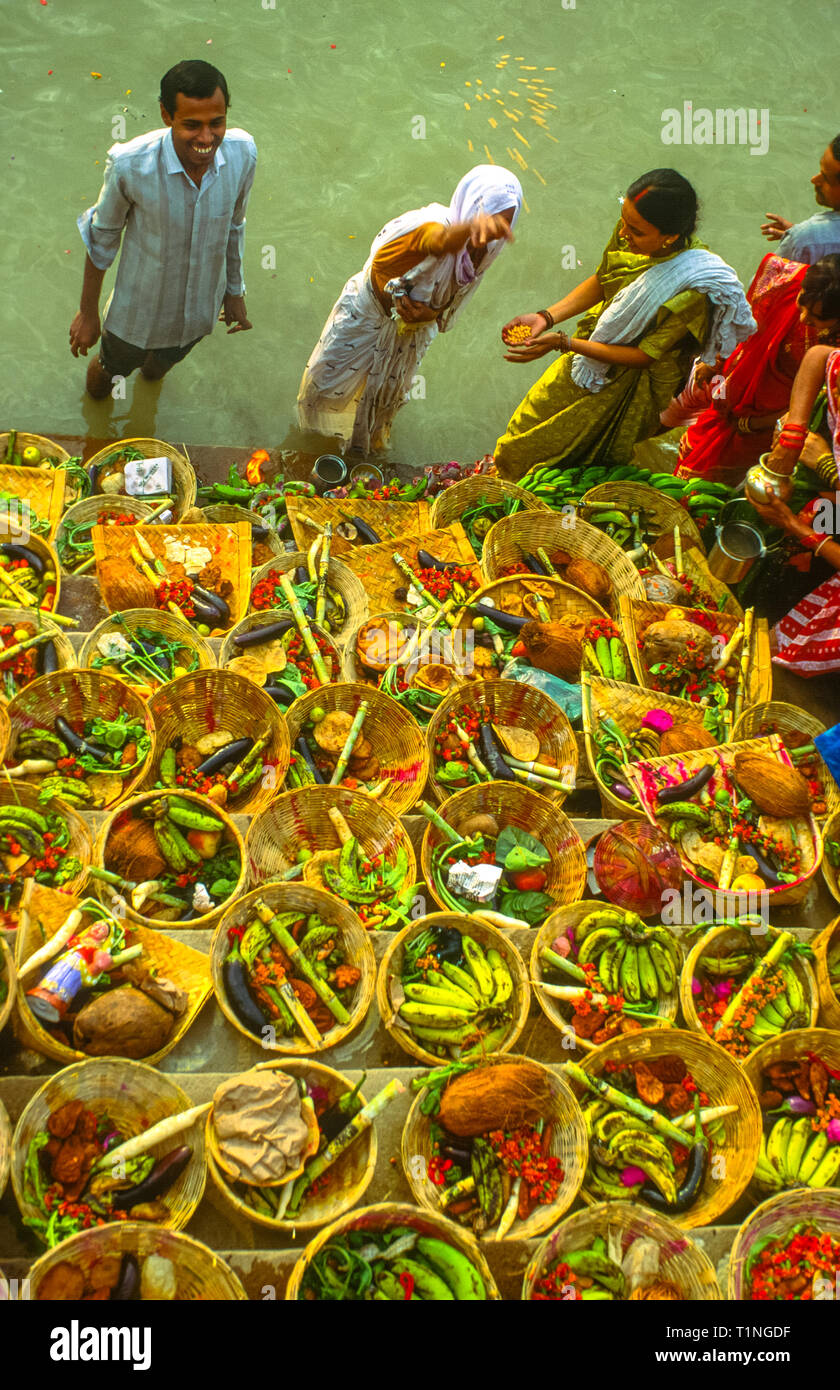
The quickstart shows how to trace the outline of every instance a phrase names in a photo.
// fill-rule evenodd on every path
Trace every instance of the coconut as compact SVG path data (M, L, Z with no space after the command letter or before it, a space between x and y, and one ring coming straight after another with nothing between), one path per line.
M437 1121L452 1134L462 1137L474 1137L495 1130L511 1130L527 1123L535 1123L546 1116L551 1103L551 1089L548 1075L542 1068L529 1061L504 1063L491 1067L480 1067L455 1078L446 1088L441 1099Z
M661 602L683 606L690 606L690 597L687 590L673 577L657 572L644 576L643 581L646 597L650 602Z
M683 618L668 616L664 620L651 622L645 630L643 638L643 658L648 668L663 662L669 662L684 654L690 642L694 644L692 650L708 663L713 649L714 641L713 635L706 629Z
M735 778L739 785L760 811L776 817L806 816L810 813L811 800L807 782L799 771L769 756L749 751L743 751L736 754L734 765Z
M660 738L660 753L664 755L694 751L714 746L717 740L697 721L687 721L675 724L669 729L663 732Z
M564 581L581 590L598 601L608 598L612 590L612 582L606 569L598 563L585 558L576 558L565 568Z
M168 868L159 850L152 827L149 821L135 817L126 819L120 824L116 824L109 834L107 843L108 867L125 879L138 883L156 879L167 872Z
M130 561L113 557L105 557L97 566L98 577L103 601L110 612L114 612L137 607L142 608L155 608L155 592L152 584Z
M579 678L583 652L582 640L584 625L577 619L567 617L547 623L533 621L526 623L521 630L520 637L531 665L568 681L574 681Z

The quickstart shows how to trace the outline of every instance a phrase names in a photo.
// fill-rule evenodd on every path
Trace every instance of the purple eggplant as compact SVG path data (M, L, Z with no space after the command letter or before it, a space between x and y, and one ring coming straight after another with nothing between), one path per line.
M673 802L688 800L703 788L713 775L715 770L714 764L706 764L694 775L682 782L665 788L659 791L657 798L657 805L665 805Z
M192 1146L184 1145L175 1149L157 1161L146 1178L128 1190L116 1193L114 1198L115 1210L129 1210L135 1206L155 1200L164 1194L184 1172L193 1154Z
M122 1258L119 1277L117 1283L111 1290L108 1301L137 1301L140 1297L140 1268L135 1255L127 1251Z

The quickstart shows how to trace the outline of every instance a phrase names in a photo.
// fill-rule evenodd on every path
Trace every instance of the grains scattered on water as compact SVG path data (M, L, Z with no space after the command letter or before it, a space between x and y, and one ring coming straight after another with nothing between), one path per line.
M540 172L536 168L532 168L532 171L544 186L546 185L546 181Z
M530 145L526 138L517 130L514 130L513 134L523 142L526 146L530 148Z
M492 128L496 128L498 124L497 120L492 116L488 118L489 125L490 123Z
M495 164L495 162L488 146L485 143L484 148L489 163Z

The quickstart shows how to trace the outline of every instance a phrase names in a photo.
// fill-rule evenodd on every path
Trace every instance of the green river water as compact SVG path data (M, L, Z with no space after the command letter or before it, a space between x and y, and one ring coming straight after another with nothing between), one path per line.
M819 3L654 3L643 0L540 0L510 7L471 0L323 0L318 4L263 0L15 0L0 7L3 30L4 231L0 251L6 306L2 428L270 447L302 443L292 426L301 370L344 280L363 265L372 238L388 217L434 200L445 202L464 171L490 157L520 174L527 201L514 245L507 249L451 334L434 343L422 366L423 380L395 422L390 456L414 466L449 457L469 461L491 449L514 407L547 363L505 363L498 329L512 315L553 302L593 269L617 216L618 194L646 169L671 164L694 182L702 202L700 233L748 282L767 246L758 229L766 210L799 220L816 211L809 179L838 124L833 84L820 73L831 11ZM156 94L161 73L182 58L203 58L223 69L232 94L229 124L246 128L258 142L259 164L248 212L245 267L251 332L228 336L221 327L157 388L132 376L125 400L95 405L83 392L84 360L71 357L66 337L78 302L85 253L74 220L97 196L115 117L124 117L126 139L161 126ZM741 107L763 121L751 144L664 144L662 112ZM529 166L513 164L508 146Z

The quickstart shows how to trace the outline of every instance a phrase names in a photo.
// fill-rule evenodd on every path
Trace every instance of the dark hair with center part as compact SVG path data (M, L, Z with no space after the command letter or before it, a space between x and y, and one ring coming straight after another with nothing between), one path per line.
M227 110L230 103L228 88L224 75L214 66L202 60L185 60L170 68L161 80L159 100L168 114L174 118L177 102L177 96L179 92L191 99L206 99L212 97L217 89L221 89Z
M840 162L840 133L830 142L830 146L834 159Z
M802 305L813 310L819 309L819 317L826 319L840 319L840 254L829 254L809 267L803 279L799 298Z
M652 170L635 180L627 190L626 196L634 205L641 217L655 227L664 235L678 235L680 247L685 246L695 229L698 209L697 196L692 186L682 175L670 168Z

